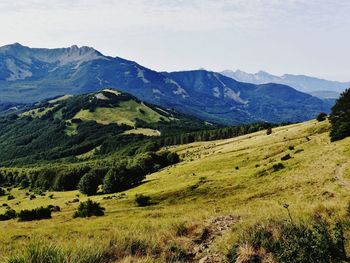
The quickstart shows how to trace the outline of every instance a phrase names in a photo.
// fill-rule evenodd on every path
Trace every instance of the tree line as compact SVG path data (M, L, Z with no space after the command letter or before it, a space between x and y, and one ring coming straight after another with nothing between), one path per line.
M97 163L93 164L69 165L44 166L43 168L17 169L4 169L0 170L0 185L5 186L17 186L25 188L60 191L66 191L79 189L83 193L89 195L95 194L99 185L103 184L105 193L110 193L122 191L132 187L138 184L144 179L147 174L155 172L162 168L179 162L179 156L175 153L167 151L151 152L141 153L129 158L125 158L117 161L113 161L107 164L101 165Z

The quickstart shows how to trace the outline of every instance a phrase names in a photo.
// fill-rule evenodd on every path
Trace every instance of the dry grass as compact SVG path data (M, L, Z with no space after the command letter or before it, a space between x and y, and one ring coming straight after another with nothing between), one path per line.
M273 133L268 136L264 131L232 139L210 142L195 143L170 148L183 156L183 162L149 176L144 184L125 192L125 196L116 195L110 199L103 199L104 195L91 197L95 201L99 201L106 210L106 216L98 218L80 219L73 219L72 216L78 204L66 202L75 199L78 192L54 192L54 199L42 196L30 201L24 191L16 189L11 192L16 198L10 201L0 196L0 204L6 203L16 210L51 204L61 206L62 212L54 213L51 220L21 223L14 221L0 222L1 231L0 240L0 254L5 256L18 253L24 245L36 240L43 240L48 243L54 243L65 249L80 249L92 247L96 244L107 244L112 240L115 245L117 253L126 260L131 260L136 257L141 260L162 261L167 258L170 249L188 249L188 237L176 235L180 224L203 226L209 219L224 215L234 215L240 218L231 231L214 241L214 249L225 255L229 246L236 240L242 228L267 219L288 219L288 215L282 205L288 202L293 218L304 218L314 211L323 207L337 211L343 211L349 200L348 190L340 184L335 177L335 172L339 164L349 163L350 150L350 138L334 143L330 143L327 130L328 122L310 122L273 129ZM134 200L136 194L145 194L151 196L156 205L144 208L136 207ZM144 248L144 254L135 256L127 252L135 242ZM284 163L285 169L275 172L270 168L275 164L280 162ZM291 160L281 161L281 157L288 153L291 153ZM344 169L344 178L350 178L349 169ZM80 196L80 201L85 201L88 197ZM290 150L288 146L294 146L294 150ZM5 208L0 208L2 214Z

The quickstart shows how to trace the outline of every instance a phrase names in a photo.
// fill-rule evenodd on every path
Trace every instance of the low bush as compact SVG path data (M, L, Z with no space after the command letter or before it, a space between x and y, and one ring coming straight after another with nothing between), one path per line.
M318 122L321 122L326 120L327 118L327 114L323 112L322 112L318 114L316 118Z
M268 135L271 135L272 133L272 129L270 126L266 131L267 136Z
M50 219L51 217L51 210L49 207L43 208L45 207L40 207L30 210L22 210L18 213L18 217L19 221L29 221L45 219Z
M281 158L281 161L285 161L291 159L291 158L290 154L287 154Z
M147 195L139 194L141 195L136 195L135 201L138 206L143 207L151 205L151 197L149 196L145 196Z
M2 188L0 188L0 196L2 196L6 195L6 191Z
M281 163L276 163L278 164L274 164L272 167L272 169L275 173L276 172L285 168L285 166Z
M8 208L4 214L0 214L0 221L4 221L16 218L17 216L17 214L15 210L11 209L8 206Z
M7 200L12 200L16 198L12 195L8 195L7 198Z
M49 205L48 208L49 208L51 212L60 212L61 210L59 206Z
M183 221L182 223L176 224L175 227L176 236L184 236L188 234L189 230L185 223Z
M101 207L99 203L93 201L89 199L85 202L81 202L79 205L78 210L74 213L73 218L82 217L101 216L103 216L105 208Z
M301 224L297 225L290 222L288 223L280 221L270 222L266 224L258 224L248 229L242 236L238 244L233 245L229 252L228 258L229 262L283 262L294 263L317 262L342 262L347 259L345 249L345 242L343 225L340 221L329 222L318 215L306 224Z
M166 262L192 262L191 259L191 254L190 256L187 250L183 245L174 243L170 243L166 249Z

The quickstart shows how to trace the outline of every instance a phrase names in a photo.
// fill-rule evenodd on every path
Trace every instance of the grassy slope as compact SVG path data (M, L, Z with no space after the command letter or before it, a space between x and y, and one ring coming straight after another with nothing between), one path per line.
M118 107L114 108L97 108L93 113L87 110L83 110L78 113L75 117L80 119L84 121L93 120L99 123L104 124L116 123L119 124L125 124L131 126L135 126L135 119L141 119L148 123L159 122L163 116L161 115L142 103L130 100L131 101L121 102ZM140 111L142 109L143 113Z
M185 246L188 241L175 235L176 224L183 223L194 225L204 225L210 218L223 215L235 215L240 217L240 221L236 224L232 231L215 240L214 249L224 254L227 248L236 238L241 228L256 222L269 218L287 218L286 212L282 207L282 203L289 203L293 218L304 218L320 205L343 210L349 200L347 179L350 179L349 161L350 151L350 138L330 144L327 130L329 124L312 121L306 123L298 124L274 129L272 135L267 136L264 131L228 140L198 143L176 147L172 149L184 155L184 162L149 176L144 184L126 192L126 197L103 200L103 196L96 196L91 198L100 202L106 209L106 217L85 219L71 219L77 203L66 205L65 203L76 198L77 191L54 193L55 198L39 197L31 201L25 196L23 191L12 190L16 200L7 201L4 197L0 197L0 203L6 203L17 210L51 204L60 205L63 212L53 214L53 219L26 223L21 223L14 221L0 222L1 233L0 240L0 254L6 255L14 253L30 240L52 241L66 248L80 248L91 245L102 246L113 239L121 250L126 250L133 240L140 240L151 247L165 247L172 243L180 243ZM158 204L147 208L135 207L134 196L140 193L151 195ZM291 153L292 159L283 162L286 168L277 172L272 172L271 167L287 153ZM296 150L288 149L292 144ZM303 149L299 154L294 152ZM86 200L87 196L79 199ZM19 205L14 204L21 201Z

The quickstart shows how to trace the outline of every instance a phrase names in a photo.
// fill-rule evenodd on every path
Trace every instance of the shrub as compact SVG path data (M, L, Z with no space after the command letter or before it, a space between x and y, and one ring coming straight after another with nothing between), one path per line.
M173 243L171 243L166 249L166 262L191 262L191 256L188 255L188 252L186 248L179 244Z
M330 136L332 141L334 141L342 139L346 137L350 136L350 89L347 89L347 90L343 92L333 107L329 118L331 123L331 129Z
M267 136L268 135L272 134L272 129L273 128L269 127L266 132Z
M85 202L81 202L79 205L78 210L74 213L73 218L82 217L101 216L103 216L105 208L101 207L99 203L93 201L89 199Z
M2 196L6 195L6 191L2 188L0 188L0 196Z
M4 221L16 218L17 214L15 210L11 209L8 206L8 208L4 214L0 214L0 221Z
M51 218L51 211L49 207L43 208L45 207L41 207L30 210L21 210L18 214L19 221L31 221L36 220L47 219Z
M46 208L49 208L51 212L60 212L61 210L59 206L50 205Z
M185 223L183 221L182 223L176 224L175 227L176 232L176 236L184 236L188 234L189 233L189 229L187 228Z
M12 195L8 195L7 198L7 200L12 200L16 198Z
M286 154L285 156L281 157L281 160L284 161L291 159L291 158L290 154Z
M278 164L274 164L272 168L274 172L276 172L285 168L285 166L281 163L276 163Z
M327 114L323 112L321 112L321 114L320 112L316 118L317 121L320 122L325 121L327 118Z
M168 160L170 164L175 164L179 162L180 160L179 155L177 153L172 152L168 153L167 158L167 160Z
M96 194L98 187L100 182L99 177L95 172L96 171L92 170L91 171L84 175L80 180L78 186L79 191L84 194L88 195L88 196Z
M136 195L135 201L136 203L139 207L143 207L151 205L151 197L149 196L145 196L147 195L139 194L141 195Z
M36 198L35 194L31 194L30 196L30 200L32 200Z
M316 262L343 262L346 258L344 239L345 241L342 223L338 222L330 223L318 216L307 224L302 224L296 225L292 223L280 222L270 222L265 225L259 224L252 227L245 232L238 243L233 246L228 256L229 262L252 262L260 262L268 259L272 260L267 262L284 262L293 263ZM239 260L244 254L246 261Z
M292 151L293 150L296 148L292 145L291 145L287 148Z

